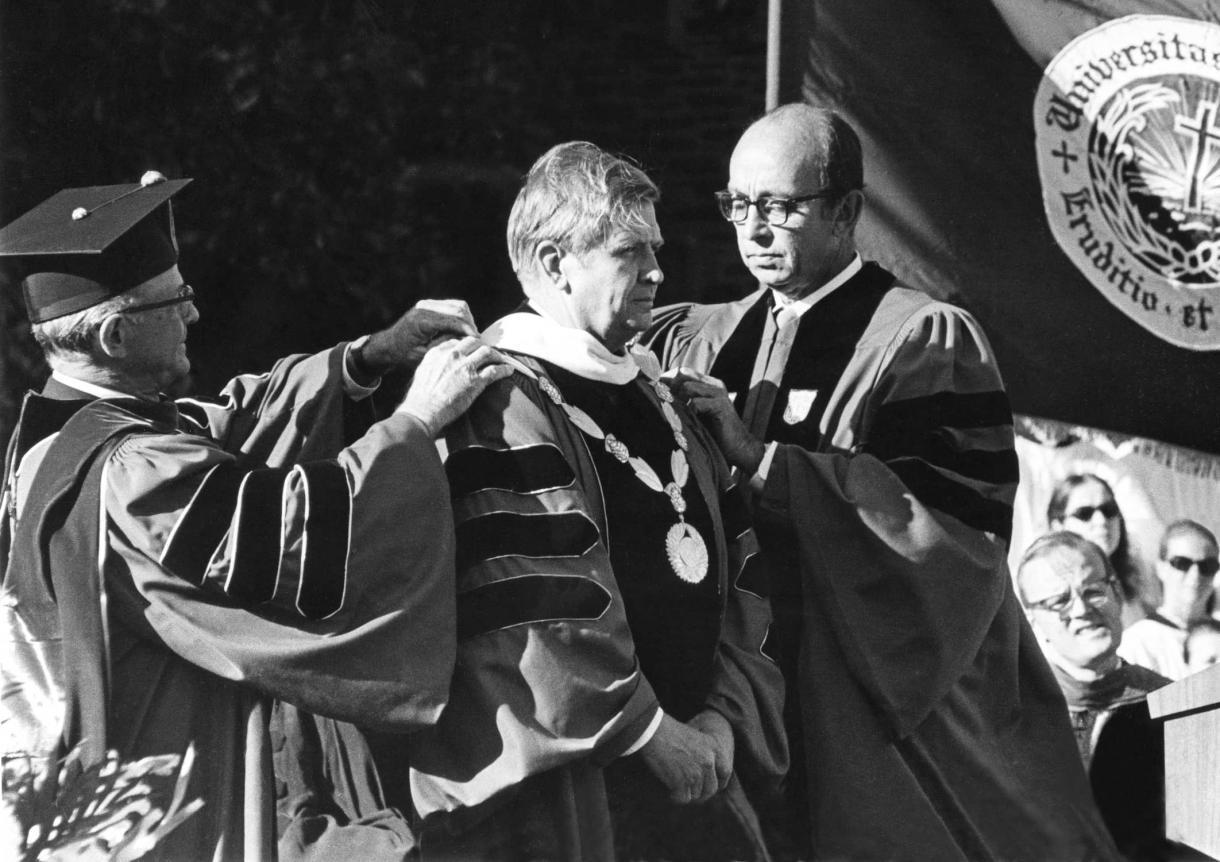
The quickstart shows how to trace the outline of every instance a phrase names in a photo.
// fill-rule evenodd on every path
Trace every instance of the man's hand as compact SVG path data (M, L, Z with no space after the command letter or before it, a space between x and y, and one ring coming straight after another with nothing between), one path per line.
M427 352L419 363L405 397L397 411L412 414L426 425L433 437L438 437L445 427L466 411L487 386L510 375L512 370L499 353L474 336L439 344Z
M712 740L718 789L723 790L727 785L732 774L735 751L735 743L732 729L727 719L720 712L709 709L700 713L690 720L689 725L705 734Z
M712 435L728 463L751 475L756 472L765 454L765 444L753 437L735 410L724 385L720 379L683 367L666 375L671 385L701 419Z
M714 795L719 788L716 769L716 756L713 749L714 743L707 735L665 714L655 734L640 750L639 754L652 773L670 790L670 800L679 803L702 802Z
M462 300L422 300L404 314L392 326L371 335L362 348L357 360L360 368L371 376L377 377L391 370L401 368L409 371L419 364L429 348L444 340L478 335L469 306Z

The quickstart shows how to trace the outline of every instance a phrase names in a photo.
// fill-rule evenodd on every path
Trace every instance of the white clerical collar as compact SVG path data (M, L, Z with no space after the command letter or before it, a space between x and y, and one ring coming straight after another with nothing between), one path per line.
M57 370L53 370L51 377L66 386L93 396L97 398L138 398L139 396L134 395L92 383L69 375Z
M630 382L643 370L649 368L645 357L643 362L639 354L644 349L631 345L623 355L613 354L593 336L583 331L563 326L539 313L516 312L503 317L482 333L482 339L491 346L531 356L546 361L587 379L621 385Z
M799 318L815 304L823 299L836 289L845 283L861 270L863 263L860 254L856 253L851 262L833 278L817 289L801 298L794 300L789 298L777 290L772 290L776 308L785 310Z

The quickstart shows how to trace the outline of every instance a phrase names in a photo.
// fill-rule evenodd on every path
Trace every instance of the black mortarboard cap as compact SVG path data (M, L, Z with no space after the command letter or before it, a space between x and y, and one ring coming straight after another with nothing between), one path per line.
M132 288L174 266L178 258L170 198L190 183L191 179L167 180L157 172L148 172L140 183L63 190L0 230L0 257L20 257L25 276L22 285L30 322L39 323L83 310Z

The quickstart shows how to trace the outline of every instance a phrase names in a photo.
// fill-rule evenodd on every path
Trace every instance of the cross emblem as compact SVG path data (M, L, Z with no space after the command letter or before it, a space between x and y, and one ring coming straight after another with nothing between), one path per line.
M1200 185L1204 175L1204 162L1212 144L1220 143L1220 127L1213 125L1216 114L1217 103L1201 101L1193 118L1182 115L1175 117L1174 128L1175 132L1191 135L1191 151L1189 159L1191 166L1190 182L1186 199L1186 211L1199 211L1201 207Z
M1064 174L1070 173L1070 163L1078 160L1079 156L1068 151L1066 139L1060 143L1059 148L1051 152L1052 155L1061 159Z

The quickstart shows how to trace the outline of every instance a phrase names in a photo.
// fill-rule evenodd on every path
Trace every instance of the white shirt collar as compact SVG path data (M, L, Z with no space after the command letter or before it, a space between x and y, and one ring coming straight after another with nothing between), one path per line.
M482 340L491 346L520 353L544 360L587 379L620 385L632 381L647 364L637 354L644 349L631 345L623 355L613 354L593 336L583 331L563 326L546 317L543 313L516 312L503 317L482 333Z
M823 299L854 276L863 266L861 255L857 252L850 263L834 277L819 288L796 300L792 300L777 290L772 290L776 308L783 309L799 318L805 314L812 306Z
M51 376L54 379L67 386L98 398L139 398L137 396L92 383L69 375L57 370L53 370Z

